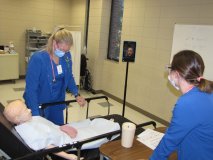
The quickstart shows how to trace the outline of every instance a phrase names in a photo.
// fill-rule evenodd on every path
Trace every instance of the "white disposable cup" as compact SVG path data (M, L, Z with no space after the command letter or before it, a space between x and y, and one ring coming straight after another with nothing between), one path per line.
M125 122L124 124L123 122L122 129L121 144L123 147L128 148L132 147L135 133L136 127L137 126L133 123L129 122Z

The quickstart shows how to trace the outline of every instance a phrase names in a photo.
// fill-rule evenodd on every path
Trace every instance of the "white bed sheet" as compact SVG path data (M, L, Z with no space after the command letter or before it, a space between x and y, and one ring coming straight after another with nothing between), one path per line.
M77 137L72 139L65 133L60 130L59 126L56 125L42 117L38 116L33 116L31 121L22 124L14 127L16 130L29 147L33 149L34 150L39 150L45 148L49 145L62 146L65 144L69 144L99 135L110 132L115 131L120 129L120 128L119 124L112 121L101 118L99 118L92 120L87 119L82 121L70 123L69 125L76 128L78 131ZM102 144L107 142L108 140L105 138L98 140L84 144L81 149L88 149L97 148Z

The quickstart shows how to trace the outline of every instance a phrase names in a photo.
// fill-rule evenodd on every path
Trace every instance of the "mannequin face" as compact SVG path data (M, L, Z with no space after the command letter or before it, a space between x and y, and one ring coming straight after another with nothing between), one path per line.
M18 116L19 123L22 123L28 121L32 118L32 114L30 109L28 109L24 104L21 108L20 106L20 110Z
M30 120L32 117L31 110L27 108L25 104L20 100L16 100L10 103L5 107L4 114L7 119L11 122L15 124L20 124Z

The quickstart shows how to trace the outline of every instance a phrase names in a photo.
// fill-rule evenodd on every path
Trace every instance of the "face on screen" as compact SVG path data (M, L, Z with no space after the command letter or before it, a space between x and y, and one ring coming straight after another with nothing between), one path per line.
M127 51L127 56L132 56L134 52L133 49L134 48L128 48Z

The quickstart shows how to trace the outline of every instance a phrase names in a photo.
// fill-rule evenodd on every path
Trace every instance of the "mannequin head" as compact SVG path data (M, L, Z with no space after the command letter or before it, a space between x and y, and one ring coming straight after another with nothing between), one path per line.
M7 119L9 121L14 124L20 124L30 120L32 117L31 110L27 108L23 101L19 100L15 100L15 101L10 102L5 108L3 113L4 115Z

